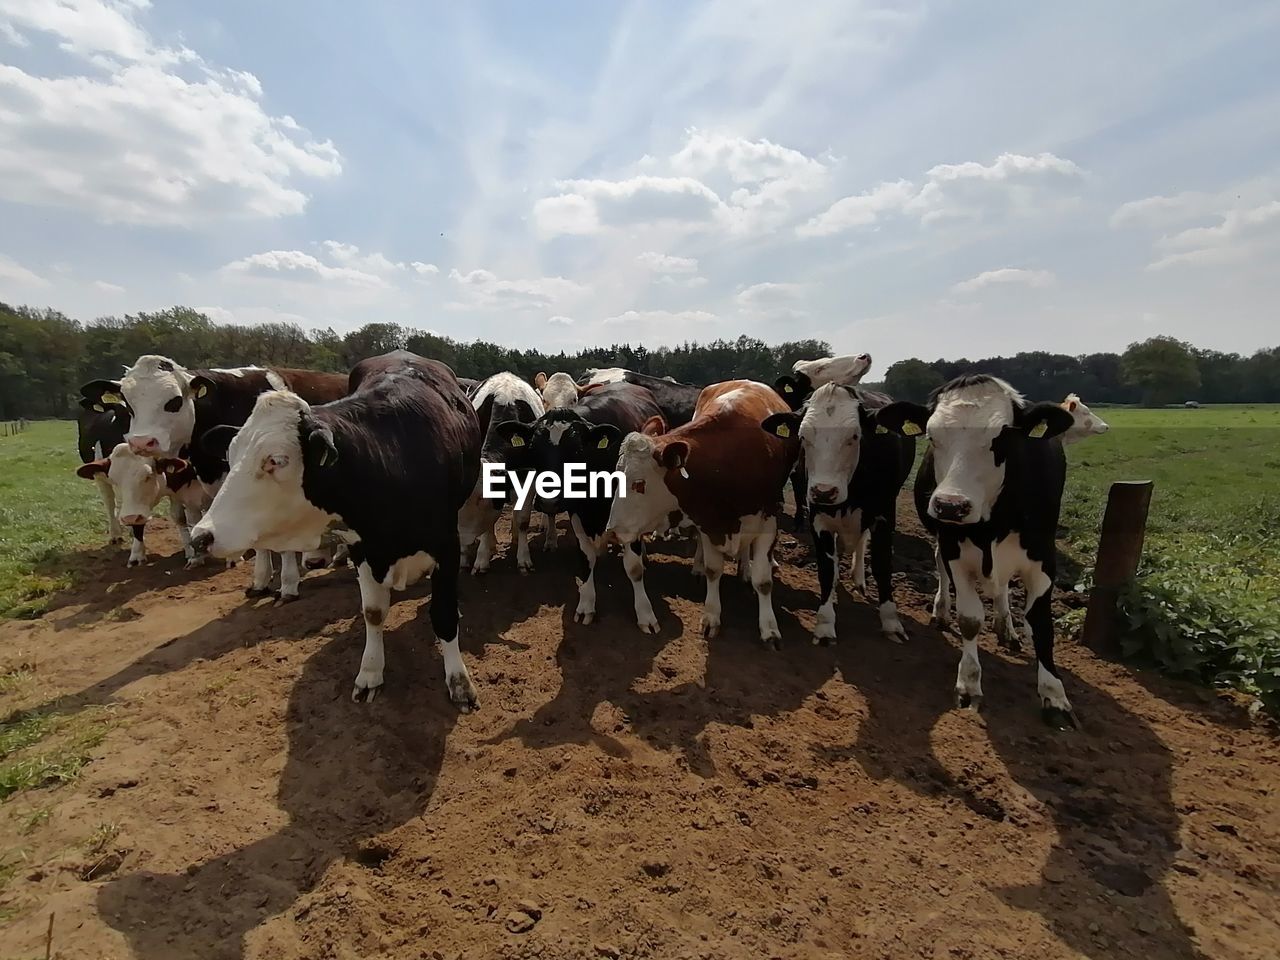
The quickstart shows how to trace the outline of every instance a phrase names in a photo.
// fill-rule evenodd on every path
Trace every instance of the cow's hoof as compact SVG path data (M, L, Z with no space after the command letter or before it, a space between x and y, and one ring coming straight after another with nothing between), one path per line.
M836 646L837 639L834 632L830 634L819 634L815 633L812 638L812 644L816 646Z
M949 628L948 619L933 613L930 618L930 625L939 630L944 632Z
M238 561L234 559L229 559L225 561L225 569L229 570L237 568Z
M981 694L972 694L963 690L957 689L955 693L955 702L958 709L966 709L976 713L980 711L983 698Z
M1042 708L1042 719L1046 725L1058 730L1079 730L1080 726L1077 716L1071 708L1062 708L1045 704Z
M108 545L115 546L123 545L125 539L123 535L116 535L109 538Z
M901 623L886 625L881 629L885 637L894 643L903 644L908 640L908 634Z
M205 557L195 557L187 559L184 565L184 570L193 570L204 566L205 561Z
M770 650L777 651L781 650L781 640L780 635L774 634L775 635L762 636L762 642L765 648Z
M595 616L595 611L585 611L577 610L574 615L574 622L585 625L589 625L593 623Z
M137 559L129 559L126 564L128 568L136 567L141 565L142 561Z
M245 589L244 594L247 598L254 599L258 599L269 596L274 596L275 592L269 587L264 587L260 588L251 586Z
M383 676L381 671L361 670L358 674L353 687L352 700L358 703L362 700L367 703L372 703L383 684Z
M285 594L279 591L275 591L273 595L277 603L281 605L294 602L300 599L299 594L295 593L291 594Z
M474 566L471 571L473 576L482 576L488 573L489 568L486 564L485 566Z
M479 704L477 691L468 674L465 672L451 675L446 678L450 698L460 712L465 713L478 709Z
M526 576L532 573L534 569L532 562L522 562L517 564L517 568L519 573Z
M641 632L646 634L655 635L659 632L659 626L656 618L648 620L637 620L638 626Z
M720 621L712 621L704 617L701 624L703 636L709 639L717 636L720 629Z

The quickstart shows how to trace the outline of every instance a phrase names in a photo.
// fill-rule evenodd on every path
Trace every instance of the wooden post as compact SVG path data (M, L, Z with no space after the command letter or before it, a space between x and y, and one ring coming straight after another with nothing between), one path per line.
M1090 595L1082 637L1084 644L1094 651L1107 655L1115 655L1119 649L1119 626L1116 606L1120 588L1136 575L1143 548L1146 525L1153 488L1152 481L1118 481L1111 485L1104 515L1095 565L1093 586Z

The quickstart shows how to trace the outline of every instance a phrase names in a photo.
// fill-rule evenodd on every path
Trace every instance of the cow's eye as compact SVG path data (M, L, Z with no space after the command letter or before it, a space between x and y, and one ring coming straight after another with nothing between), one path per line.
M175 413L181 409L182 403L182 398L180 396L172 398L165 403L163 408L166 412Z

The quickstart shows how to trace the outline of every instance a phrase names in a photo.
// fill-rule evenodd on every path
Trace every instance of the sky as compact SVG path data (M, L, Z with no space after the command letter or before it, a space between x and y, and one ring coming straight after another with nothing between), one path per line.
M320 4L298 0L0 0L0 301L55 307L82 320L184 304L233 324L281 320L343 332L376 320L546 351L627 341L648 346L751 334L772 342L817 336L842 353L871 352L880 370L904 356L970 358L1039 349L1072 354L1115 349L1159 333L1239 353L1280 344L1280 57L1280 5L1273 2L1022 2L919 0L706 0Z

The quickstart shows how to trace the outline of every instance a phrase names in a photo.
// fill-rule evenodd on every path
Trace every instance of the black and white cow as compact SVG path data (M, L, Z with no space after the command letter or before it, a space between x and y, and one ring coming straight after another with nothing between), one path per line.
M901 642L907 638L893 598L892 553L896 522L896 500L914 462L914 442L909 438L876 429L875 414L892 401L884 394L833 383L816 388L800 411L773 414L761 423L765 431L784 438L799 437L808 477L807 506L819 573L820 601L814 633L814 643L834 642L840 552L854 553L854 585L865 592L864 543L869 533L872 572L877 588L881 629L889 638Z
M250 548L284 551L314 550L335 519L349 530L351 558L357 567L367 639L352 697L373 699L384 680L383 628L393 591L432 573L431 622L443 654L446 684L452 701L465 712L477 705L477 695L458 647L459 512L479 479L482 440L487 429L448 366L401 350L361 361L350 373L351 395L314 408L292 391L264 392L228 449L230 470L215 500L192 534L195 546L219 556L235 556Z
M914 498L922 523L936 536L940 587L933 614L939 616L938 602L949 602L948 580L954 586L963 648L955 689L957 706L979 708L983 696L977 639L986 618L979 585L996 601L995 627L1003 640L1013 628L1008 609L1008 583L1016 576L1024 583L1027 599L1026 617L1032 636L1038 668L1038 689L1045 721L1063 726L1076 721L1054 662L1054 630L1051 605L1056 562L1056 531L1066 474L1066 462L1059 436L1072 427L1072 415L1056 403L1029 403L1005 381L982 374L957 378L935 391L927 407L907 402L892 403L878 411L877 423L906 437L926 434L931 444L917 473Z
M82 465L107 458L117 445L124 442L124 436L129 424L128 413L121 409L109 408L81 397L77 414L77 446ZM117 509L114 489L103 473L95 471L94 480L107 515L109 539L110 544L120 543L124 536Z
M662 434L666 428L660 409L648 389L625 383L614 383L582 396L572 407L548 410L533 424L510 421L498 424L496 430L510 445L505 459L512 470L553 473L564 479L568 465L577 465L585 473L614 472L617 467L620 443L631 432ZM605 548L604 536L615 492L597 486L584 498L553 497L536 489L536 508L552 515L562 510L568 513L580 554L579 600L574 617L575 622L592 623L597 608L593 573L598 556Z
M489 423L482 449L482 476L460 513L459 530L464 568L470 568L475 575L487 572L496 547L495 526L506 502L512 498L492 500L484 497L483 471L485 462L507 468L506 455L509 449L508 441L499 436L496 430L497 424L509 421L532 423L543 413L542 400L532 386L513 373L503 372L487 378L470 395L482 421ZM533 507L531 502L513 511L512 524L518 569L523 574L534 569L527 540Z

